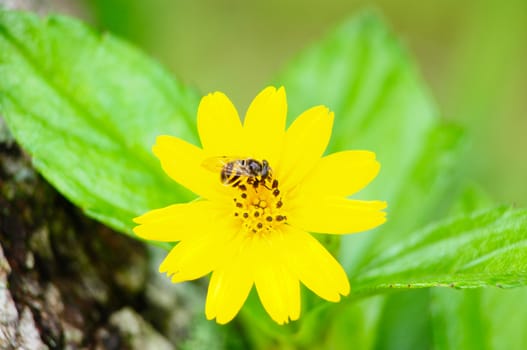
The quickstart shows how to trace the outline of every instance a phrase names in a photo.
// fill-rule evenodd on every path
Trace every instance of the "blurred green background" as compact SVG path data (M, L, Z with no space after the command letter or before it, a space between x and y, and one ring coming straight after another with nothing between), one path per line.
M472 137L470 156L466 160L472 175L498 202L527 206L527 136L527 45L527 0L472 0L461 3L453 0L419 2L403 1L356 1L328 0L324 2L270 0L265 2L194 0L181 1L157 0L146 1L134 0L53 0L56 11L80 17L100 30L113 32L134 43L159 61L184 82L204 93L220 90L228 94L242 112L253 97L276 76L280 69L301 50L324 35L344 19L367 7L377 10L412 54L445 119L452 120L464 126ZM525 313L521 311L527 300L524 288L512 291L490 290L459 293L451 290L413 291L390 295L381 316L380 337L376 341L376 349L389 348L388 343L399 349L430 348L430 328L457 330L464 335L459 344L481 338L482 344L488 341L479 335L487 336L492 348L508 349L525 342L517 330L523 327ZM374 320L360 325L343 324L342 334L349 334L351 329L358 329L354 335L367 334ZM363 304L350 304L348 312L361 315L361 308L372 310L379 299L371 298ZM429 323L429 315L422 316L433 298L434 319L453 326L443 328ZM402 339L397 334L404 334L409 325L416 336ZM462 348L480 349L484 345L470 343ZM335 345L340 338L334 335ZM511 310L520 310L514 315Z
M63 0L60 10L79 16L99 29L113 32L131 41L153 56L187 84L194 86L203 93L219 90L228 94L243 112L254 95L271 80L290 58L328 31L345 18L366 7L379 11L414 57L445 118L458 122L470 131L473 156L466 159L473 176L497 201L522 206L527 205L527 1L523 0L473 0L462 2L451 0L419 2L411 1L349 1L339 0L315 1L303 0L253 2L238 0L200 0L190 1L150 0L81 0L73 4Z
M451 0L419 2L408 0L397 1L303 0L249 2L240 0L81 0L73 2L52 0L55 9L80 17L101 30L115 33L134 43L158 60L183 81L204 93L217 90L227 93L242 111L261 88L268 84L289 59L347 17L368 6L380 12L414 57L445 118L460 123L470 131L473 157L466 159L473 176L497 201L523 206L527 203L527 0L473 0L462 2Z

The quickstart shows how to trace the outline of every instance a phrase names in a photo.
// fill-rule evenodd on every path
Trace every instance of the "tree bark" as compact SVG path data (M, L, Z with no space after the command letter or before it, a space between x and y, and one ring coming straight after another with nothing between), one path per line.
M13 140L0 117L0 349L173 349L172 345L140 316L141 312L151 313L151 301L146 296L148 269L147 251L143 245L90 219L58 193L32 168L30 159Z

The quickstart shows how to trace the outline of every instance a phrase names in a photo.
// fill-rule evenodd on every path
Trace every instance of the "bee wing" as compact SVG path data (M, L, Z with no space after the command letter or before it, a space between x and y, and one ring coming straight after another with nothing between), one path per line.
M222 171L223 168L229 161L227 157L211 157L206 159L202 162L202 166L207 169L214 172L218 172Z
M230 167L230 168L225 166L230 163L236 164L242 158L222 156L218 156L216 157L211 157L206 159L202 162L202 166L207 169L214 172L219 172L224 171L230 175L234 171L238 170L240 168L236 166Z
M251 176L251 172L246 166L242 166L241 163L244 160L241 158L221 156L219 157L213 157L205 159L202 164L203 167L213 172L222 173L226 175Z

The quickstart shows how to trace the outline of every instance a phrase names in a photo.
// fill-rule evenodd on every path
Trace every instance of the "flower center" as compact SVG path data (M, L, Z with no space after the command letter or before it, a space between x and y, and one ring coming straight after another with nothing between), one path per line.
M265 181L255 182L250 178L246 179L236 187L239 191L234 199L234 216L239 219L246 232L255 234L268 232L280 225L286 224L287 218L282 211L283 203L278 181L269 177Z

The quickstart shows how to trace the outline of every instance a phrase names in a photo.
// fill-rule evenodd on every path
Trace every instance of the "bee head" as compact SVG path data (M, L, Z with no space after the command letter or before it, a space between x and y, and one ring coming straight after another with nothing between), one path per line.
M268 162L265 160L262 161L261 174L262 178L267 178L270 174L270 168Z

